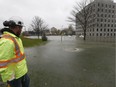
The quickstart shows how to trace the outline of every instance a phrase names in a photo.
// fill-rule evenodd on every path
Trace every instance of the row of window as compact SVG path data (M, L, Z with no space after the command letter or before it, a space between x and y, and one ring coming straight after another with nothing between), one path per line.
M112 19L104 19L100 18L102 19L97 19L97 22L108 22L106 23L111 22L113 22L111 23L116 22L116 20Z
M98 7L102 7L109 8L115 8L115 5L111 4L99 3L98 2ZM95 8L95 3L94 6Z
M96 29L97 33L98 31L103 32L116 32L116 29ZM91 29L89 30L90 32L93 31L94 33L95 29Z
M114 13L115 11L116 10L106 9L102 9L98 8L97 11L99 12L110 13ZM93 9L93 11L94 11L94 10Z
M116 27L116 24L97 24L97 27Z
M114 18L115 16L115 14L97 14L97 17L105 17Z
M94 27L112 27L112 28L116 27L116 24L102 24L104 23L98 24L99 23L95 24L91 24L90 23L89 28Z
M95 21L100 22L106 22L106 23L110 22L114 23L115 22L116 24L116 19L114 19L115 17L115 15L102 14L97 14L97 18L96 19L95 14L93 14L94 17L93 18L91 17L90 21L89 19L89 24L95 22ZM92 15L91 14L91 16L92 16Z
M97 33L95 34L93 33L88 34L91 36L116 36L116 34L114 33Z
M111 23L109 24L113 23L112 24L116 23L116 20L114 19L109 19L97 18L96 20L94 19L89 20L88 24L89 22L90 26L91 24L96 22L101 23L99 22L106 23ZM105 24L105 26L106 26L106 25Z

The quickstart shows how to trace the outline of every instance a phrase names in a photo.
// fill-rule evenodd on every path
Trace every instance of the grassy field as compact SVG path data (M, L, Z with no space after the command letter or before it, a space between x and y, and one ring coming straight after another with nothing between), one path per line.
M40 40L42 39L33 39L22 37L21 37L24 47L31 47L44 44L47 42L45 41Z

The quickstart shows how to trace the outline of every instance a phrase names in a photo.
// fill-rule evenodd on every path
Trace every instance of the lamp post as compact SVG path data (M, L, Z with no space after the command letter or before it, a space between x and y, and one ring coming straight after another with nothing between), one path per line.
M63 32L61 32L61 43L62 41ZM63 30L63 24L61 28Z

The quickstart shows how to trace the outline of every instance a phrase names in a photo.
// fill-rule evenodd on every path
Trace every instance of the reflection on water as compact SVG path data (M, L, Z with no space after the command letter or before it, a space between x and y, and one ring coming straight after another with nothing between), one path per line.
M83 50L84 49L78 48L66 48L63 50L70 52L79 52Z
M74 36L47 36L48 40L50 40L61 41L61 39L64 40L75 40L76 38L75 34ZM30 36L27 38L39 38L36 36ZM38 37L41 38L41 37L42 36Z

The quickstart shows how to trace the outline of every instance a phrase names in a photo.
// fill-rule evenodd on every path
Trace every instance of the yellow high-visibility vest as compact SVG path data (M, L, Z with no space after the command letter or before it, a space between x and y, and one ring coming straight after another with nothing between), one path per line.
M21 39L13 34L8 32L4 32L4 33L1 39L0 40L0 72L3 82L5 82L12 78L13 74L15 77L15 79L17 79L21 77L26 74L28 70L27 71L27 66L25 57L24 50Z

